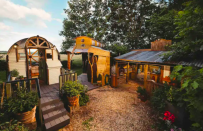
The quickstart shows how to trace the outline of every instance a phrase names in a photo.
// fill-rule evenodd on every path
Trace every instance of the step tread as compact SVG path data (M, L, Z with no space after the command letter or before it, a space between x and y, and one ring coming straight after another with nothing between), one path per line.
M56 130L61 128L69 124L70 122L70 117L66 114L53 120L49 122L45 123L45 126L47 130Z
M49 122L53 120L66 114L67 114L67 112L65 108L61 108L63 109L58 109L53 111L46 114L43 114L44 119L45 123Z
M53 103L45 106L43 107L42 108L42 113L45 114L46 114L55 110L61 109L65 107L64 106L62 102L56 102L58 103Z
M62 101L58 98L41 98L41 104L42 108L48 105L54 104Z

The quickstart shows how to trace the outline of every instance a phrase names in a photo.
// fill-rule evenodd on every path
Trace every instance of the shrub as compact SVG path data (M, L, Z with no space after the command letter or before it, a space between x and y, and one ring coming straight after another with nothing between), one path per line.
M17 69L13 69L11 72L11 76L13 77L17 77L19 74L18 70Z
M32 92L34 91L26 92L28 91L24 88L21 88L16 91L15 91L13 96L12 97L8 99L8 105L7 103L9 113L10 112L17 113L21 113L29 111L33 109L38 103L38 97L37 92Z
M62 88L63 93L69 97L71 97L76 96L85 91L85 89L84 85L83 85L78 81L68 81L66 82L65 82L63 87Z
M139 86L137 89L137 93L138 93L143 96L147 96L147 94L146 89Z
M13 120L8 122L2 123L0 125L0 130L7 131L29 131L29 129L24 126L24 125L19 122L15 121L17 120Z
M80 106L82 106L86 105L87 102L89 102L89 96L84 92L80 94L79 101Z
M0 60L0 71L6 71L7 69L7 62L4 60Z
M167 95L170 89L170 87L166 84L164 84L164 87L155 89L153 92L153 94L150 100L151 103L154 108L160 112L163 112L165 109L166 105Z

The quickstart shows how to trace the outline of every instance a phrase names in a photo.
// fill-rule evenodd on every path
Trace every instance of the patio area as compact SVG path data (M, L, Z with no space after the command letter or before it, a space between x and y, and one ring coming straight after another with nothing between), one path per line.
M82 106L79 110L70 116L70 124L64 128L59 131L89 130L98 131L110 130L113 131L128 131L132 130L139 131L155 131L152 128L154 122L153 118L156 118L154 113L151 112L151 108L149 107L148 102L142 102L137 98L136 89L140 84L130 80L128 84L122 83L124 84L119 84L119 88L113 88L105 86L87 92L90 98L90 102L88 102L86 106Z

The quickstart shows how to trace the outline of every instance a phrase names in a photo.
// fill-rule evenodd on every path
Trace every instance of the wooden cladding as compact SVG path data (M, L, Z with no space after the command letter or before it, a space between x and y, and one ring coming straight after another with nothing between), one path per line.
M167 50L167 46L169 46L173 43L171 42L173 41L164 39L160 39L158 40L157 40L153 42L151 42L151 51L166 51Z

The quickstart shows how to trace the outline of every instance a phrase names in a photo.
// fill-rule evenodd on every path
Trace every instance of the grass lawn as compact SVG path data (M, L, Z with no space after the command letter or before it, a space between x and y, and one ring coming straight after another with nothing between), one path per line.
M0 71L0 81L1 81L5 82L6 80L6 71Z
M71 69L74 71L76 71L77 75L80 76L78 75L82 74L83 70L82 69L82 55L74 55L72 59L73 61ZM62 67L66 69L67 67L67 55L65 54L60 54L61 58L61 61L64 63L64 67Z

